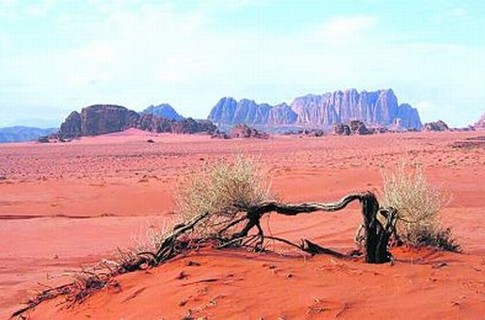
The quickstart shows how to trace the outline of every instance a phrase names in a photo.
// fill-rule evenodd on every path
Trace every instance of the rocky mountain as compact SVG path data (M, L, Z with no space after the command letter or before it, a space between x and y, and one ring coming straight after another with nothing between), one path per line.
M236 124L259 125L266 125L268 122L268 118L269 112L272 108L269 104L256 104L254 100L243 99L238 102L234 99L230 97L226 97L221 99L211 111L208 119L214 122L230 125Z
M214 106L209 115L208 119L222 126L229 126L242 123L253 126L272 127L286 125L330 129L335 125L348 122L352 120L360 120L368 126L382 127L399 126L408 129L420 129L422 126L418 112L408 104L398 104L398 100L392 89L382 90L371 92L364 91L360 92L354 89L339 91L317 95L308 95L296 98L290 105L284 104L273 106L266 104L258 104L251 100L245 99L238 101L230 97L223 98Z
M16 142L33 141L38 139L39 137L49 135L56 132L59 129L54 129L52 128L48 129L44 129L33 127L17 126L8 127L0 128L0 143L11 142Z
M477 130L485 130L485 112L480 119L473 125L473 128Z
M94 105L82 109L80 113L76 111L72 112L61 125L59 132L59 137L63 139L70 139L83 136L94 136L103 134L123 131L129 128L135 128L154 132L189 133L205 132L212 133L216 128L209 120L199 121L190 118L177 120L160 117L152 113L138 113L121 106L113 105Z
M63 138L72 138L82 136L92 136L122 131L133 126L131 125L138 120L140 116L136 112L121 106L113 105L94 105L82 109L81 113L74 111L66 118L65 122L61 124L59 135Z
M294 112L290 106L285 103L283 103L275 106L270 109L268 113L268 123L273 126L284 125L292 125L298 121L298 115Z
M165 118L171 120L182 120L183 118L182 116L178 114L174 108L171 105L167 104L161 104L157 106L151 105L149 107L142 111L142 114L153 114L159 117Z

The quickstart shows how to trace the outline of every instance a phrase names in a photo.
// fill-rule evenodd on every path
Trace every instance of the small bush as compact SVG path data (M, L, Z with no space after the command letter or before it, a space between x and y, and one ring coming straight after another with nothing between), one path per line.
M383 176L382 205L393 207L398 210L397 234L402 242L415 246L429 246L444 250L459 251L459 246L452 236L450 228L444 230L441 225L440 212L451 200L451 196L438 190L427 182L423 168L419 165L412 168L407 168L403 163L390 171L384 171L382 175Z
M36 140L40 143L47 143L51 142L49 140L49 136L42 136L40 137Z
M205 167L198 173L190 176L180 186L176 196L176 211L182 216L184 221L188 221L195 216L201 213L208 212L211 216L204 225L203 233L210 233L214 231L213 227L218 224L229 219L237 219L236 215L240 214L240 208L247 208L260 203L268 199L270 187L262 170L256 163L254 159L240 155L235 158L234 162L220 161Z

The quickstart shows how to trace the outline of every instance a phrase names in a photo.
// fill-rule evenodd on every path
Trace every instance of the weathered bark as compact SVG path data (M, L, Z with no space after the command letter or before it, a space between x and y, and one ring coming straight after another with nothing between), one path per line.
M397 215L395 210L379 208L379 204L374 194L370 192L351 193L343 197L340 201L331 203L319 203L315 202L298 204L285 204L273 201L249 207L234 205L244 215L237 219L221 223L219 231L215 236L220 242L220 247L238 246L250 243L255 250L264 250L264 239L271 239L289 244L311 254L328 254L343 258L345 255L318 245L307 240L303 240L301 244L294 244L285 239L266 236L260 224L261 218L266 214L272 212L289 216L320 211L331 212L342 210L350 203L357 200L361 202L363 219L362 228L364 233L362 237L364 242L363 248L365 261L369 263L383 263L391 260L391 255L388 250L390 237L395 231L395 226ZM191 230L200 222L210 218L211 214L205 213L194 217L191 221L175 227L173 232L162 242L151 264L156 265L171 258L179 252L177 242L179 237ZM240 230L231 235L227 235L227 231L233 228ZM249 235L252 230L256 230L255 234Z
M264 214L271 212L292 216L304 213L310 213L318 211L332 212L344 209L348 204L356 200L360 201L362 205L363 224L364 232L364 251L365 261L369 263L382 263L390 261L391 255L388 251L388 245L390 237L394 231L396 215L395 210L389 209L380 209L379 204L374 194L370 192L352 193L347 195L337 202L333 203L319 203L283 204L276 202L266 202L259 205L240 210L247 211L248 222L242 230L233 236L238 237L246 236L253 227L257 226L260 233L259 221ZM301 249L309 252L316 252L316 245L312 243L305 250L302 244ZM318 251L325 252L331 252L331 250L322 248ZM380 214L382 220L386 220L382 222L378 219Z

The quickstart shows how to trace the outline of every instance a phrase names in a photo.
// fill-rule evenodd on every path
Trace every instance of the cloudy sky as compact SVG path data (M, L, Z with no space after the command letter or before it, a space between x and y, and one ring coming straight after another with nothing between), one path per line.
M269 103L291 102L293 98L310 93L319 94L340 89L355 88L368 91L383 88L393 88L400 102L407 102L418 108L423 121L443 119L453 126L464 126L476 121L485 109L485 1L447 0L400 1L372 0L338 1L272 0L168 0L164 1L110 0L63 1L59 0L0 0L0 126L18 124L46 126L59 124L70 112L95 103L113 103L140 110L151 104L169 103L185 116L205 118L214 104L222 97L248 98Z

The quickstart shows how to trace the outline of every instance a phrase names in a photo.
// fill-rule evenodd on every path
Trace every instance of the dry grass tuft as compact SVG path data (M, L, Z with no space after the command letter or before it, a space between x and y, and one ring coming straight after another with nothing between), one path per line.
M225 221L238 219L241 212L241 208L248 208L258 204L266 200L270 197L270 185L266 176L261 168L253 158L247 156L237 155L233 162L221 160L206 166L198 173L190 176L182 183L177 192L176 199L177 213L181 215L184 221L188 221L200 213L208 212L210 216L198 231L204 234L210 234L215 231L214 227Z
M449 228L445 229L441 226L440 211L451 202L451 195L444 193L428 183L423 168L418 165L410 167L403 163L398 165L392 170L383 171L382 175L383 179L382 201L382 205L396 208L398 211L399 219L397 225L397 233L399 237L404 243L419 247L424 246L434 247L442 250L459 251L459 246L453 237Z

